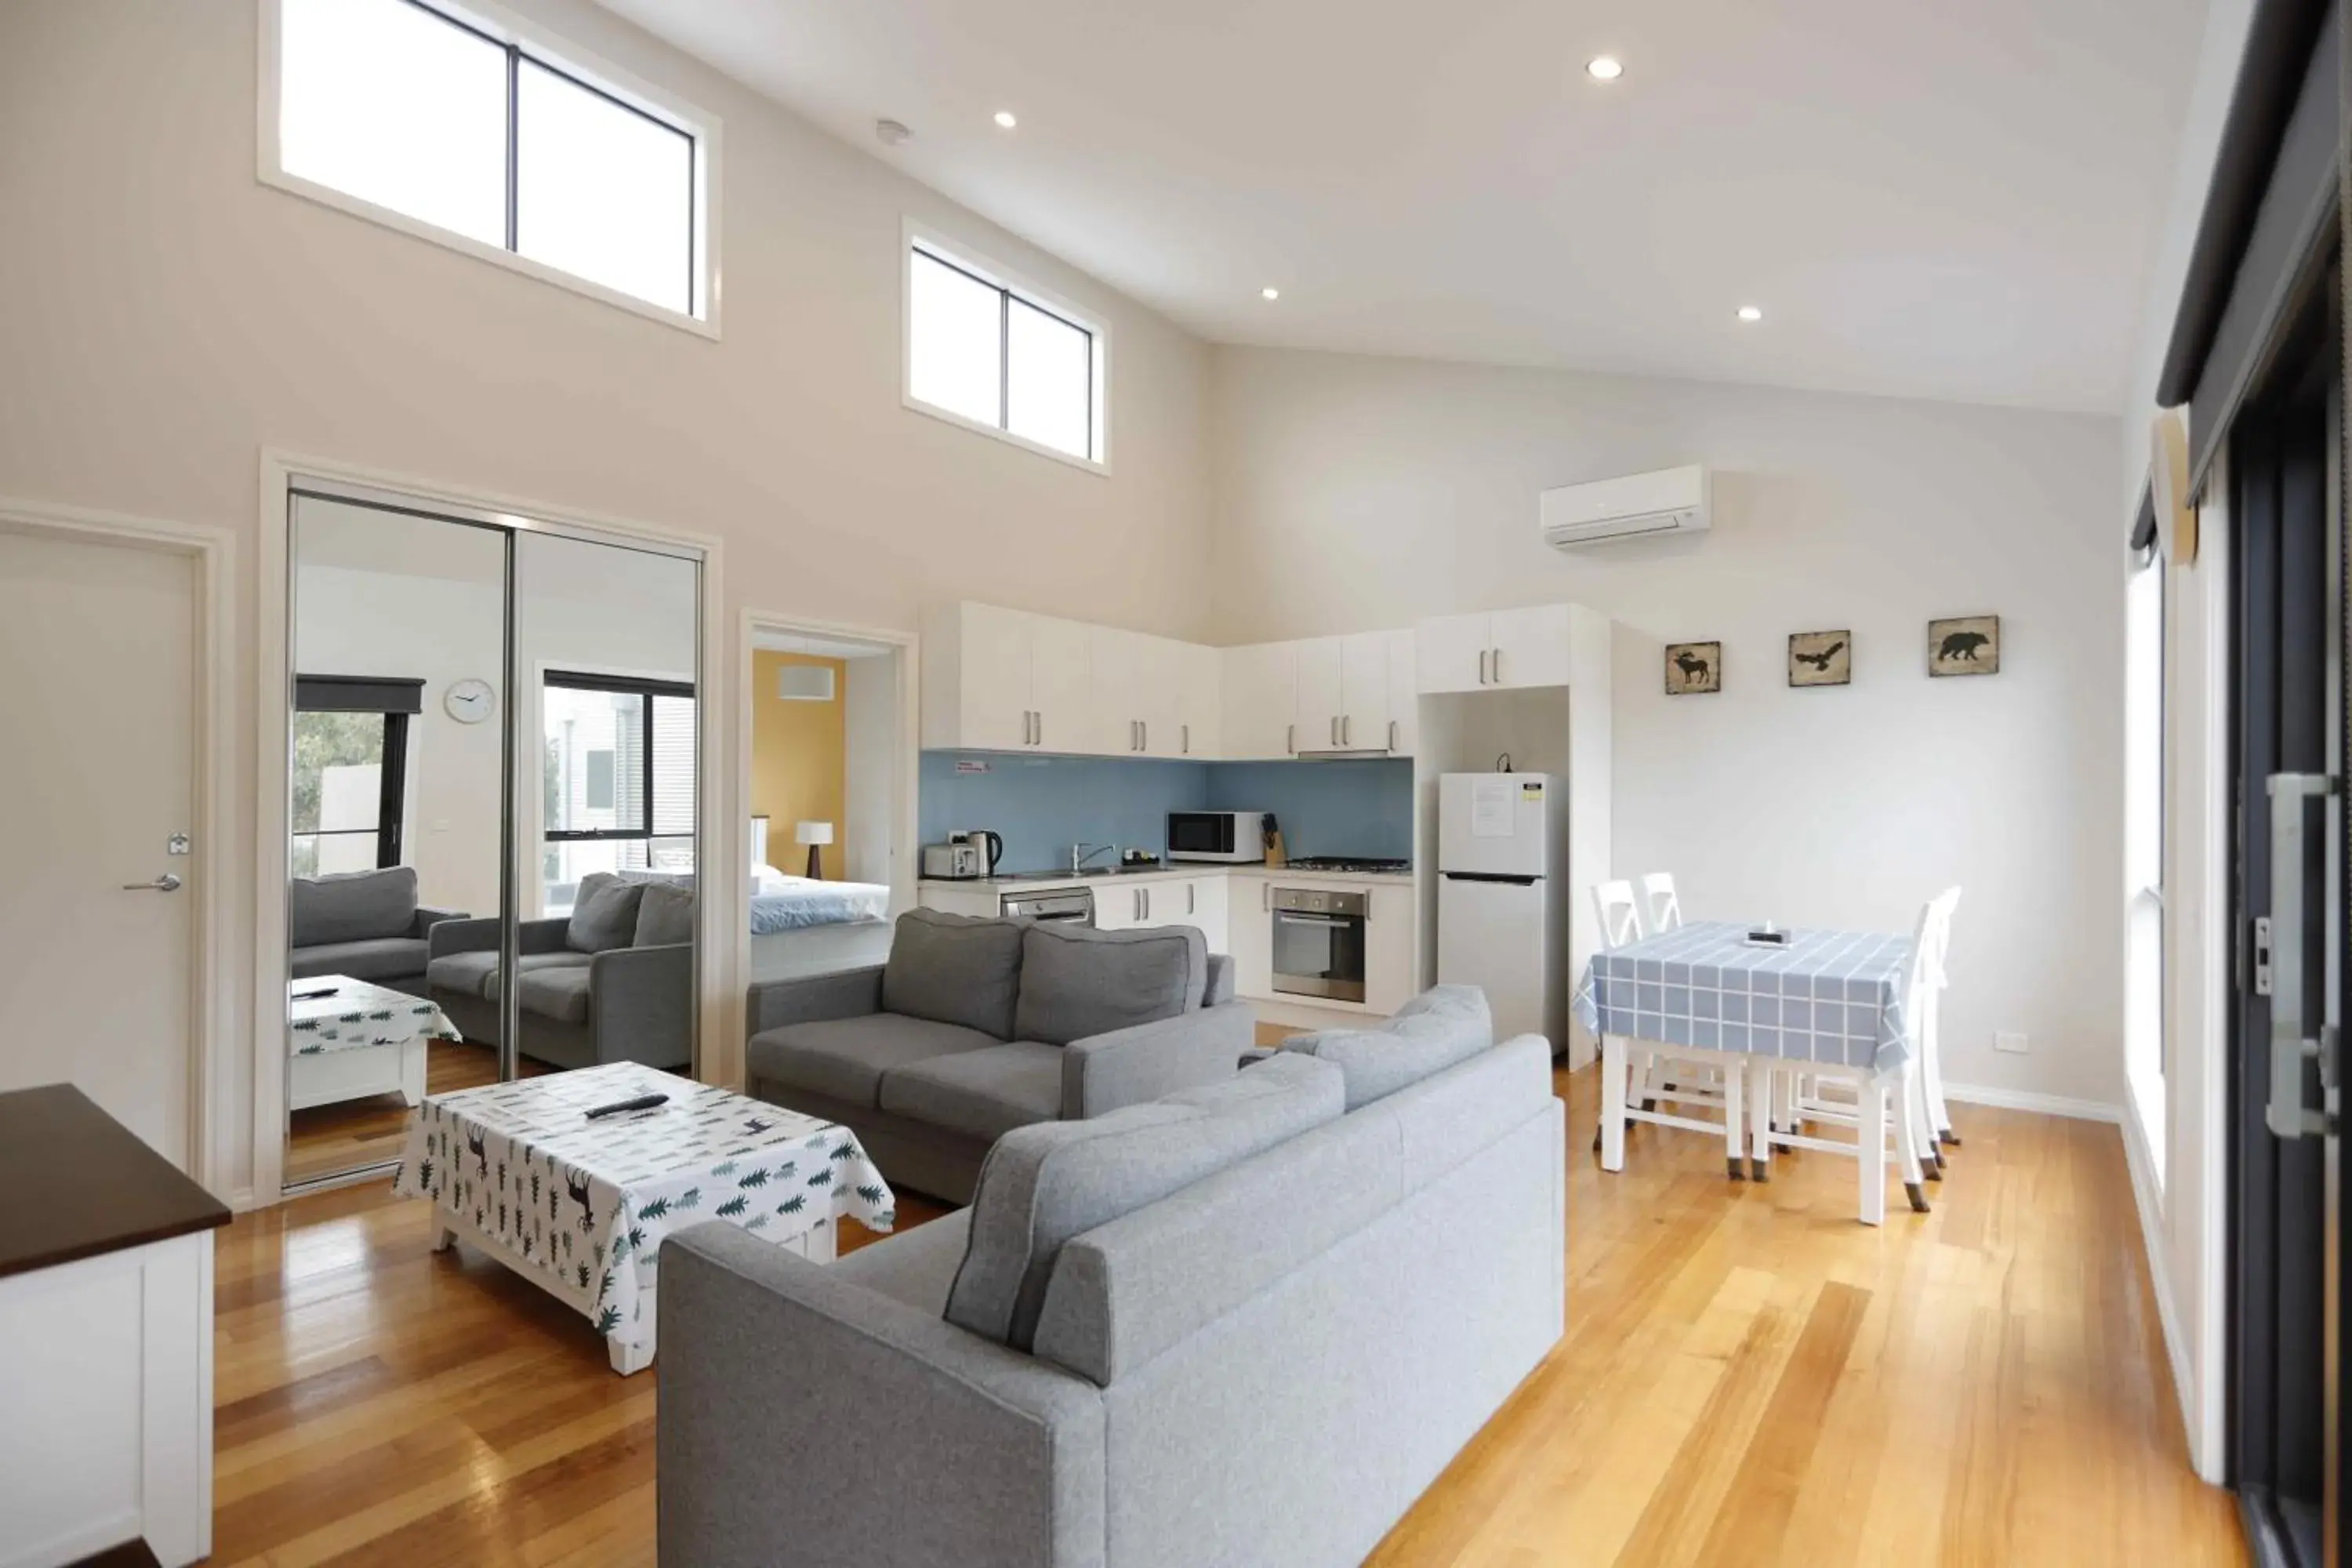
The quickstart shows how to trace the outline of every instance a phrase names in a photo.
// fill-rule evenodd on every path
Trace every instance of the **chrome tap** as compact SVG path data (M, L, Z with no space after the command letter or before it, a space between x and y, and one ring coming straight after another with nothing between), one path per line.
M1074 875L1082 871L1087 861L1106 852L1116 853L1118 846L1110 844L1090 846L1080 842L1072 844L1070 855L1070 870Z

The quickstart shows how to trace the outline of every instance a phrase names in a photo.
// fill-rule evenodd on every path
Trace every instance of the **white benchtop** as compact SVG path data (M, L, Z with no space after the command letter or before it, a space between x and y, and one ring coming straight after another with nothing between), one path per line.
M1034 892L1074 888L1162 882L1225 875L1277 879L1289 882L1409 886L1415 880L1412 873L1375 873L1310 870L1291 867L1269 867L1260 863L1195 862L1160 867L1146 870L1076 875L1062 873L1032 873L985 879L920 879L919 888L985 893Z

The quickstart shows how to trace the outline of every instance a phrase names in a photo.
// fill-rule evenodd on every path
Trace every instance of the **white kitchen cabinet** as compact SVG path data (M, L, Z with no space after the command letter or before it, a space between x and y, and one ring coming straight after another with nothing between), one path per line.
M943 605L923 617L921 744L931 749L1018 750L1029 748L1032 732L1033 619L1029 615L975 604Z
M1415 629L1418 691L1427 693L1562 687L1572 683L1576 619L1584 613L1573 605L1556 605L1424 620Z
M1034 714L1033 749L1047 752L1085 752L1094 731L1091 628L1084 624L1044 616L1032 616L1032 670L1030 707Z
M1571 684L1572 606L1563 604L1494 612L1491 617L1490 678L1494 685L1507 689L1560 687Z
M1223 649L1223 757L1233 760L1284 759L1297 754L1297 644L1271 643Z
M1413 631L1402 630L1383 634L1387 644L1387 671L1390 733L1385 741L1392 755L1408 757L1416 754L1418 748L1418 692L1416 685L1416 644Z
M924 616L921 736L924 748L1084 752L1093 750L1097 739L1092 705L1092 628L1079 623L966 602L942 606Z
M1227 951L1234 961L1236 994L1244 998L1271 999L1274 995L1272 981L1272 951L1271 879L1260 877L1235 877L1229 879Z
M1301 752L1341 750L1341 718L1345 709L1343 638L1325 637L1294 642L1295 691L1293 745Z
M1387 632L1354 634L1339 639L1342 674L1339 742L1344 750L1379 751L1388 748L1391 710L1389 670L1391 637Z
M1189 879L1181 885L1184 910L1181 915L1173 913L1177 889L1171 886L1170 896L1171 918L1195 926L1202 931L1209 952L1215 953L1230 953L1230 896L1234 880L1225 875L1215 875Z
M1365 1005L1383 1016L1394 1013L1416 994L1416 933L1419 895L1410 884L1382 884L1372 886L1367 920L1365 966Z
M1001 893L992 884L984 888L925 885L918 889L917 902L923 909L975 918L992 918L1001 914Z
M1490 616L1481 614L1441 617L1421 621L1414 629L1417 690L1423 693L1474 691L1487 689L1486 666L1491 650Z
M1089 627L1091 727L1087 750L1099 754L1174 756L1181 754L1183 657L1187 646L1166 638L1103 626Z
M1223 756L1222 731L1223 663L1221 650L1199 645L1178 643L1180 673L1177 756L1213 760Z

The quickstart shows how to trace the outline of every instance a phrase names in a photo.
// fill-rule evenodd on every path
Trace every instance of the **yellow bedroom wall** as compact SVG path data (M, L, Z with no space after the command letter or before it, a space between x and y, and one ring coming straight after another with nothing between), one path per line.
M751 688L752 744L750 813L770 817L768 860L778 869L796 876L805 869L806 850L793 841L794 825L801 820L830 821L835 826L835 841L823 851L822 868L827 880L845 879L845 666L842 660L791 653L754 650ZM831 701L787 700L778 695L779 671L787 665L821 666L834 670L835 697Z

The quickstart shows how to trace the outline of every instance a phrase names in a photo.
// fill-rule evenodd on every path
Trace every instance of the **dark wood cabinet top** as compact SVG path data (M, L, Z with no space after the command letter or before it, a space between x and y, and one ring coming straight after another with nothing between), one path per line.
M57 1084L0 1094L0 1279L222 1226L231 1219L230 1210L71 1085Z

